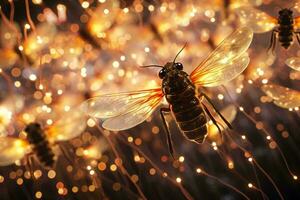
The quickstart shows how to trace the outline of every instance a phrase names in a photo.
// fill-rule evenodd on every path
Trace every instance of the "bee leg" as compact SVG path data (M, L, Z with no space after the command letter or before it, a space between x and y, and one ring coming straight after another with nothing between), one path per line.
M27 168L29 172L31 177L34 179L35 179L34 175L33 164L32 160L33 156L33 154L28 154L27 156L26 154L25 160L26 158L26 163L25 167L27 171Z
M276 46L277 42L277 38L278 30L274 30L274 37L273 35L274 39L273 37L274 43L273 42L272 52L274 53Z
M272 31L270 43L268 48L267 49L268 53L269 52L273 45L274 41L273 37L274 31Z
M169 150L169 152L173 159L174 159L174 150L172 142L171 135L167 122L165 118L165 114L170 112L171 111L170 108L162 108L160 109L160 113L164 126L165 130L167 134L167 142Z
M210 98L204 93L201 93L205 98L211 105L213 108L225 123L228 127L228 128L233 129L232 126L225 118L218 110L214 105Z
M217 123L217 122L212 115L207 107L202 103L201 103L207 115L209 116L213 123L217 128L220 134L221 134L221 130L218 124Z
M299 45L300 43L300 32L295 32L298 43Z
M58 145L59 148L61 152L64 157L69 163L69 164L73 164L73 162L70 156L70 155L64 147L60 145Z
M270 51L270 49L273 54L276 46L276 33L279 32L275 29L272 31L270 44L267 50L268 51Z

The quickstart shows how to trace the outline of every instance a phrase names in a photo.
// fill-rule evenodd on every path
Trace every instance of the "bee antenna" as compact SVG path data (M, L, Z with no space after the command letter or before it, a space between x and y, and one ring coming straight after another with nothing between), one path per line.
M163 66L153 64L151 65L139 66L142 68L155 67L163 68Z
M187 43L184 44L184 45L180 50L175 57L173 61L174 64L176 60L176 59L179 55L184 49L186 47Z
M281 6L277 5L276 4L275 8L279 8L281 11L283 8Z

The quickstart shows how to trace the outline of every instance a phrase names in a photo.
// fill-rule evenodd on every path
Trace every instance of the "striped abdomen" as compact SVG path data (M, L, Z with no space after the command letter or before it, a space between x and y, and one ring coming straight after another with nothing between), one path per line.
M279 39L279 41L284 48L287 49L291 44L293 40L293 25L292 23L289 25L283 25L281 24L278 29L279 31L279 35L278 33Z
M26 127L25 131L27 134L27 138L29 142L33 147L32 146L33 151L37 157L41 164L42 164L46 167L51 168L53 167L55 162L54 158L54 154L44 133L39 123L31 123Z
M207 133L206 121L207 122L205 114L200 104L200 100L196 97L195 88L192 86L188 86L183 92L177 95L170 96L171 103L170 101L172 111L176 121L180 129L186 138L190 140L194 141L198 143L202 143Z

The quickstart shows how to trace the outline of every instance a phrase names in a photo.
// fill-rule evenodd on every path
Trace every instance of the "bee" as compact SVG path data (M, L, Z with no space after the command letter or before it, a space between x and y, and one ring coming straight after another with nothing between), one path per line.
M59 119L53 124L47 127L43 128L40 123L34 122L29 123L25 128L24 131L26 138L16 138L9 136L0 137L0 166L6 166L15 163L15 162L24 158L27 164L30 165L32 160L31 161L30 156L35 155L37 159L42 166L47 169L55 167L56 158L55 153L52 147L54 146L55 142L64 141L69 140L78 136L82 133L86 126L84 122L85 117L81 111L77 109L75 109L65 113L64 118ZM66 152L60 147L62 154Z
M295 90L285 87L275 84L265 84L267 85L263 85L262 88L261 88L264 93L273 100L274 104L282 108L288 109L291 110L298 110L300 106L300 91Z
M253 34L251 29L244 27L238 29L230 35L197 67L193 71L190 75L184 71L182 63L176 62L176 58L183 49L181 49L172 62L168 62L164 66L154 65L143 66L146 67L156 67L161 68L158 75L162 82L161 88L156 88L130 92L102 95L86 100L82 105L82 109L89 115L93 117L107 119L102 123L103 128L114 131L118 131L131 128L141 123L149 117L165 96L169 106L160 108L160 113L165 129L170 154L173 156L173 149L171 135L166 118L166 114L172 114L180 130L186 139L195 142L199 144L203 142L207 134L207 124L209 117L221 133L221 130L203 99L204 97L226 124L230 127L231 126L216 108L210 99L200 87L209 87L218 86L233 79L245 70L249 62L249 56L246 52L252 40Z
M244 6L237 10L240 17L241 22L246 25L246 24L251 28L252 28L254 32L258 33L262 33L267 32L272 30L271 38L270 43L268 50L272 49L272 52L274 52L276 45L277 37L282 47L286 49L290 47L293 42L293 36L296 35L297 40L300 45L300 31L298 31L300 24L300 17L293 17L293 10L285 8L280 10L278 13L278 18L273 17L263 12L252 7L248 7Z

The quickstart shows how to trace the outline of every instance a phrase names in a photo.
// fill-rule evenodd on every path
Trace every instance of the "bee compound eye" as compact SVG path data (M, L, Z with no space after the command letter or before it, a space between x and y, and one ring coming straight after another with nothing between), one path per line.
M165 69L161 69L159 72L159 78L162 79L164 78L166 74L166 70Z
M175 67L179 70L182 70L183 68L183 67L182 63L175 63Z

